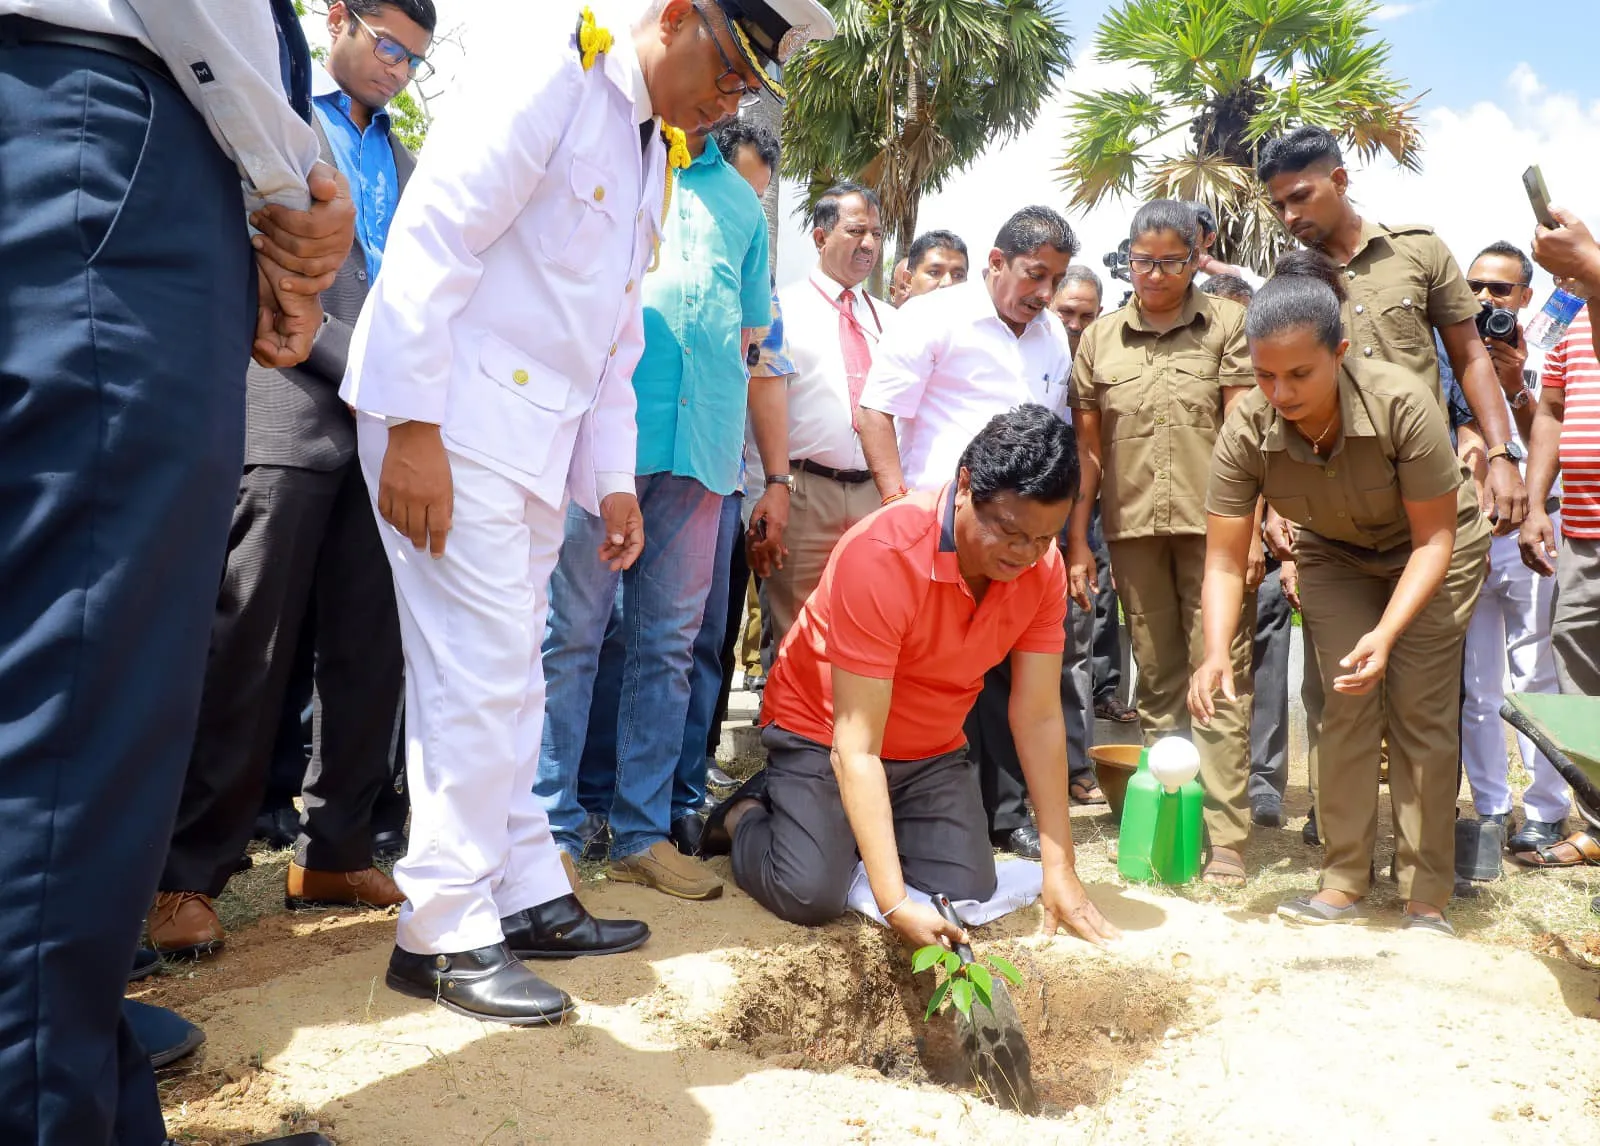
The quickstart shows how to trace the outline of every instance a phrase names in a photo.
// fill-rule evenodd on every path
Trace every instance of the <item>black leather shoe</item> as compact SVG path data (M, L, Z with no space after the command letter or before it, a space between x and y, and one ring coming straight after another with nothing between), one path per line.
M649 938L648 924L635 920L605 920L594 917L583 907L577 896L569 894L505 918L501 921L508 949L519 959L548 959L617 954L638 948Z
M1318 831L1315 808L1313 807L1308 813L1308 818L1302 829L1302 838L1304 845L1312 847L1320 846L1321 841Z
M375 862L395 863L403 858L408 850L408 837L403 831L387 830L373 833L371 849L372 857Z
M1522 828L1510 838L1507 844L1508 850L1513 853L1524 853L1535 852L1539 847L1554 844L1566 838L1563 824L1542 822L1530 818L1524 820Z
M733 788L739 783L715 762L708 762L707 773L707 787L726 788Z
M669 830L669 838L676 848L685 856L694 856L698 855L705 824L705 817L698 812L689 812L673 821Z
M271 848L280 849L295 846L300 830L300 815L292 806L258 814L252 838L261 841Z
M569 995L527 970L504 942L472 951L450 954L414 954L397 947L392 953L385 984L400 993L434 1001L448 1009L471 1018L517 1025L558 1025L576 1009Z
M168 1009L124 998L122 1002L123 1016L132 1032L149 1057L152 1067L159 1070L191 1054L205 1042L206 1036L200 1028Z
M162 958L159 952L146 948L141 948L136 951L128 976L128 982L133 982L147 977L155 972L160 966Z
M1259 797L1252 801L1252 820L1255 825L1267 828L1281 828L1283 823L1282 801L1276 795Z
M612 840L612 834L607 820L595 814L588 814L578 827L578 834L581 845L581 859L590 862L602 862L607 858Z
M1000 831L991 833L991 841L994 846L1023 858L1037 860L1041 858L1041 847L1037 828L1030 823L1009 831Z
M764 767L754 773L708 814L705 820L699 842L699 855L703 857L726 854L731 850L731 837L726 826L727 815L734 805L744 800L756 800L766 804L767 794L767 775Z

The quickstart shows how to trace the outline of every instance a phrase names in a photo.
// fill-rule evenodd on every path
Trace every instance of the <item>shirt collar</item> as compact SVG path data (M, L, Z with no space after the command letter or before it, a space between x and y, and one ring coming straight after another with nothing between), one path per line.
M962 580L960 572L955 535L955 505L956 485L953 481L941 489L937 503L940 526L938 542L934 557L932 573L933 580L937 582L954 583Z
M832 300L837 300L842 291L848 289L853 291L858 302L862 299L866 292L866 283L864 282L854 287L849 287L835 279L822 268L820 262L814 266L810 276L811 281Z
M1136 293L1129 300L1127 324L1133 329L1151 333L1168 333L1191 325L1198 321L1208 321L1210 316L1203 302L1202 295L1191 283L1189 288L1177 323L1166 331L1158 332L1147 323Z
M1387 228L1382 225L1363 217L1358 235L1358 242L1348 261L1345 265L1347 266L1355 262L1372 241L1381 239L1386 240L1389 233Z
M333 104L346 118L350 118L351 97L341 88L322 64L313 60L311 80L313 99ZM371 122L382 131L388 131L390 124L390 116L387 108L379 108L372 112Z
M701 154L693 159L690 164L690 168L701 167L726 166L726 161L713 137L708 136Z
M1376 430L1365 405L1360 398L1358 384L1348 362L1341 365L1338 378L1341 429L1326 458L1317 454L1303 436L1292 429L1280 413L1273 409L1272 421L1263 437L1263 451L1282 451L1288 453L1292 459L1303 463L1324 466L1341 453L1346 439L1353 437L1376 437Z
M654 118L655 113L633 40L633 28L638 16L637 5L630 6L613 0L592 0L598 25L613 32L613 43L603 56L605 73L619 90L633 102L636 124L643 124Z

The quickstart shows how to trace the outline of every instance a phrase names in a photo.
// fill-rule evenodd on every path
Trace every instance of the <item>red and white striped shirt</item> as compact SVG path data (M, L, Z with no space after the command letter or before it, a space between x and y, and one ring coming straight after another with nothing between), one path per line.
M1594 354L1589 307L1583 308L1563 338L1545 358L1542 385L1562 389L1565 401L1563 424L1559 442L1559 457L1562 474L1562 531L1565 536L1587 539L1600 539L1600 363Z

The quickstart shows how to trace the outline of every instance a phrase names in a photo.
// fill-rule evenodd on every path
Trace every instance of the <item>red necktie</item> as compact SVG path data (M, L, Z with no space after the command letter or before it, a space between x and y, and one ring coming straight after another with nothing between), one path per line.
M860 400L871 364L871 351L864 333L853 312L854 294L848 287L841 294L839 335L843 360L845 366L852 419L852 428L858 431L857 416Z

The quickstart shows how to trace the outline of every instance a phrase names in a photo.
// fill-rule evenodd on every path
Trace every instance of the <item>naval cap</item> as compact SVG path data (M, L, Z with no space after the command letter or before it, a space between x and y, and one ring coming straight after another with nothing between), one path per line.
M788 97L784 85L767 70L769 62L781 69L806 42L831 38L836 33L836 24L831 14L816 0L710 0L727 19L740 55L751 68L762 75L764 87L781 103Z

